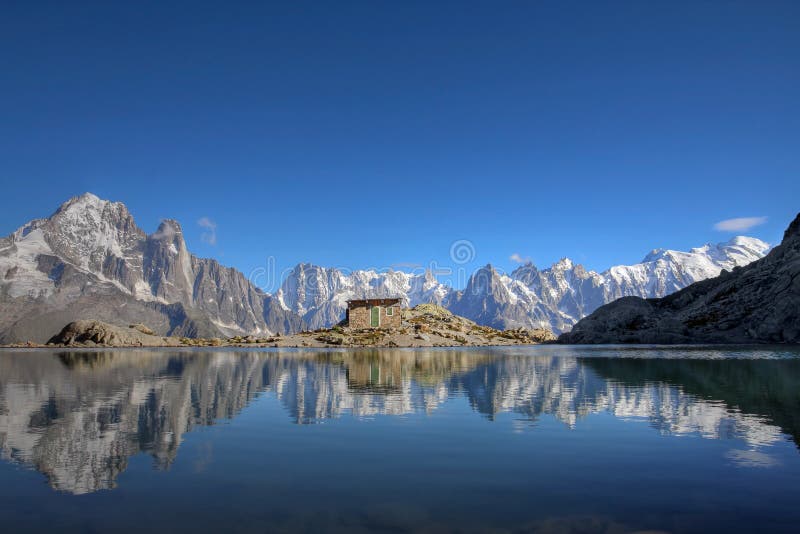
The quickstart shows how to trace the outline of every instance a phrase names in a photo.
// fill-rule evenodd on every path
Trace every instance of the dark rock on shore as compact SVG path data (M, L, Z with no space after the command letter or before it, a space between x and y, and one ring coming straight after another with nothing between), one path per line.
M572 331L559 336L560 343L589 344L616 343L800 343L800 213L786 230L782 243L762 259L714 278L693 284L682 290L661 299L643 299L636 297L625 297L602 307L576 324Z

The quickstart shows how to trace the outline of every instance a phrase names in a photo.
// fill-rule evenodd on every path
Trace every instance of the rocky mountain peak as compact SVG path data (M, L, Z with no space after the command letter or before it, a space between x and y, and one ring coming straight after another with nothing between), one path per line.
M43 222L42 227L44 239L56 255L83 269L102 271L109 258L122 258L136 249L145 233L138 227L124 204L100 199L89 192L69 200L60 206L52 216Z
M425 286L430 287L434 284L436 284L438 281L431 269L425 269L424 276L424 278Z
M149 242L154 242L160 247L169 249L174 255L189 255L180 223L173 219L163 219L160 224L156 232L147 237Z
M511 277L517 279L526 276L530 276L540 271L533 262L527 261L514 269L511 274Z
M61 204L56 213L68 210L72 208L79 209L84 209L88 206L103 206L111 201L103 200L89 192L87 192L80 195L78 195L69 199L65 202Z
M558 262L553 265L553 268L561 270L570 270L574 267L574 263L571 259L567 257L562 257Z
M478 271L483 271L493 274L491 275L496 275L497 273L496 269L494 267L491 263L487 263L486 265L478 269Z
M159 225L155 233L150 236L154 239L161 240L171 240L175 239L182 240L183 236L182 228L179 222L173 219L163 219Z
M126 222L132 221L132 217L127 208L122 202L115 202L101 199L95 195L88 192L72 198L62 204L50 218L59 220L63 223L80 219L87 221L99 222L104 220L109 222L115 224L121 221Z
M300 324L299 318L281 308L236 270L222 267L214 260L197 258L187 250L180 223L171 219L162 220L157 231L148 236L137 225L124 204L101 199L89 192L66 201L49 218L32 221L7 238L0 240L0 341L43 340L54 333L49 331L55 318L61 323L88 318L100 318L117 323L148 322L162 334L212 337L220 335L294 331ZM15 313L4 313L8 305Z
M760 248L766 246L770 246L762 240L753 237L743 236L735 236L728 241L725 245L730 246L744 246Z
M669 252L665 249L661 248L657 248L650 251L641 261L641 263L645 263L649 262L656 261L662 258L665 252Z
M794 238L795 239L800 238L800 212L796 217L790 224L786 230L784 234L783 241L784 243L789 240Z

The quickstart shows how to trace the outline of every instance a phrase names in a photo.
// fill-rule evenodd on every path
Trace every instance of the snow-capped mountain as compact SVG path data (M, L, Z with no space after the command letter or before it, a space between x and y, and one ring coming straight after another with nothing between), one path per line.
M349 274L335 268L326 268L309 264L298 264L284 280L275 296L284 308L300 316L312 328L330 326L342 320L348 299L390 296L401 296L404 306L414 306L420 303L430 303L443 304L450 291L448 287L438 282L431 273L417 274L398 271L379 272L364 270L355 271Z
M155 233L148 235L139 228L123 203L105 201L88 193L65 202L50 218L31 221L0 242L0 340L7 342L28 340L45 341L69 321L91 317L118 323L144 322L160 334L213 336L237 334L265 334L298 330L302 324L300 320L251 283L237 270L224 267L214 260L197 258L187 250L180 225L174 220L164 220Z
M223 267L216 260L197 258L187 250L179 222L166 219L150 236L139 228L123 203L106 201L88 193L65 202L50 218L33 220L0 241L0 342L45 341L71 320L97 318L117 323L143 322L161 334L204 336L281 333L332 325L343 318L348 298L400 296L407 307L429 302L441 304L457 314L496 328L522 327L546 327L561 333L597 308L622 296L660 297L764 256L770 246L757 239L739 236L725 243L696 248L686 252L658 249L649 253L640 264L613 267L602 273L590 272L566 258L541 271L529 262L509 274L499 273L490 265L477 270L459 292L440 282L431 273L349 271L306 264L295 266L274 296L265 293L235 269Z
M566 258L541 271L530 262L507 274L500 273L490 265L480 268L472 274L463 290L457 291L439 282L430 272L420 273L357 271L348 274L340 270L301 263L287 276L275 297L285 308L299 315L312 327L330 326L343 319L347 300L353 298L398 296L410 307L427 301L443 305L454 313L495 328L540 327L549 328L558 333L568 330L579 320L601 306L623 296L661 297L699 281L719 275L721 271L743 266L764 256L770 247L767 243L752 237L736 237L727 242L695 248L688 252L660 249L652 250L639 264L615 266L601 273L590 271Z
M520 266L509 275L500 275L489 264L475 272L464 289L450 297L448 307L455 313L496 328L529 327L549 327L555 332L567 331L579 320L603 305L624 296L637 296L645 298L663 297L698 281L718 276L723 269L727 270L746 265L765 256L771 246L759 239L739 236L723 243L705 245L686 252L660 249L651 251L639 264L614 266L601 273L590 271L566 258L541 271L530 263Z
M725 274L688 287L665 298L645 300L635 297L620 299L602 307L576 324L569 334L559 340L565 343L750 343L795 344L800 342L800 277L800 214L798 214L786 230L782 241L763 258Z

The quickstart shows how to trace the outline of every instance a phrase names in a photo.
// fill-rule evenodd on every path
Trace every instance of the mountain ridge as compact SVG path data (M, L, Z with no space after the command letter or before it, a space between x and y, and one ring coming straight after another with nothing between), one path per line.
M800 213L787 228L782 242L762 258L747 265L722 272L719 276L700 281L663 298L647 299L632 297L617 300L602 307L576 324L572 331L561 336L559 342L593 344L604 343L800 343Z
M497 329L548 328L560 334L602 305L624 296L660 297L764 256L770 245L758 239L740 236L723 243L707 244L686 252L655 248L638 264L613 266L599 274L565 257L543 270L528 261L507 274L489 264L474 271L463 289L457 290L439 281L430 270L421 272L358 270L350 272L303 262L294 267L273 295L261 290L236 269L222 266L217 260L197 257L188 250L179 221L164 218L154 233L147 234L137 224L124 203L103 200L88 192L67 200L48 217L30 221L0 240L0 342L44 341L66 323L105 314L119 323L147 323L160 335L196 337L226 337L234 335L264 335L330 327L343 319L347 299L380 296L400 296L408 307L429 303L441 305L460 316Z
M172 219L163 220L156 231L149 235L139 228L123 203L102 200L88 192L65 201L50 217L30 221L0 241L0 341L7 343L29 340L42 342L69 321L108 315L118 322L148 323L161 335L174 335L211 337L233 334L252 334L287 333L303 328L302 321L275 303L273 298L255 286L239 271L221 265L214 259L199 258L188 251L180 224Z
M347 299L373 297L399 297L410 307L423 303L438 304L459 315L493 328L549 328L556 332L567 331L579 320L604 304L625 296L659 297L667 295L697 281L718 275L722 271L745 265L762 257L769 248L768 244L756 238L737 236L725 242L696 247L687 252L655 248L638 264L613 266L600 273L587 269L568 258L563 258L548 268L540 269L529 261L508 274L499 272L491 263L477 269L469 278L465 287L458 290L437 281L431 272L411 273L390 270L385 272L362 270L346 273L339 269L307 263L298 264L284 280L276 295L281 305L299 315L314 328L331 326L343 318Z

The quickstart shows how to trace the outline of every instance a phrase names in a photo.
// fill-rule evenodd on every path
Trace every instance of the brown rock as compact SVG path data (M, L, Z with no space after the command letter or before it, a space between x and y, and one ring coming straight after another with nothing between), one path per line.
M97 345L118 347L135 346L177 346L181 344L178 338L163 337L146 334L135 328L129 327L120 327L99 321L89 320L82 320L69 323L55 336L50 339L48 343L71 346L97 346Z

